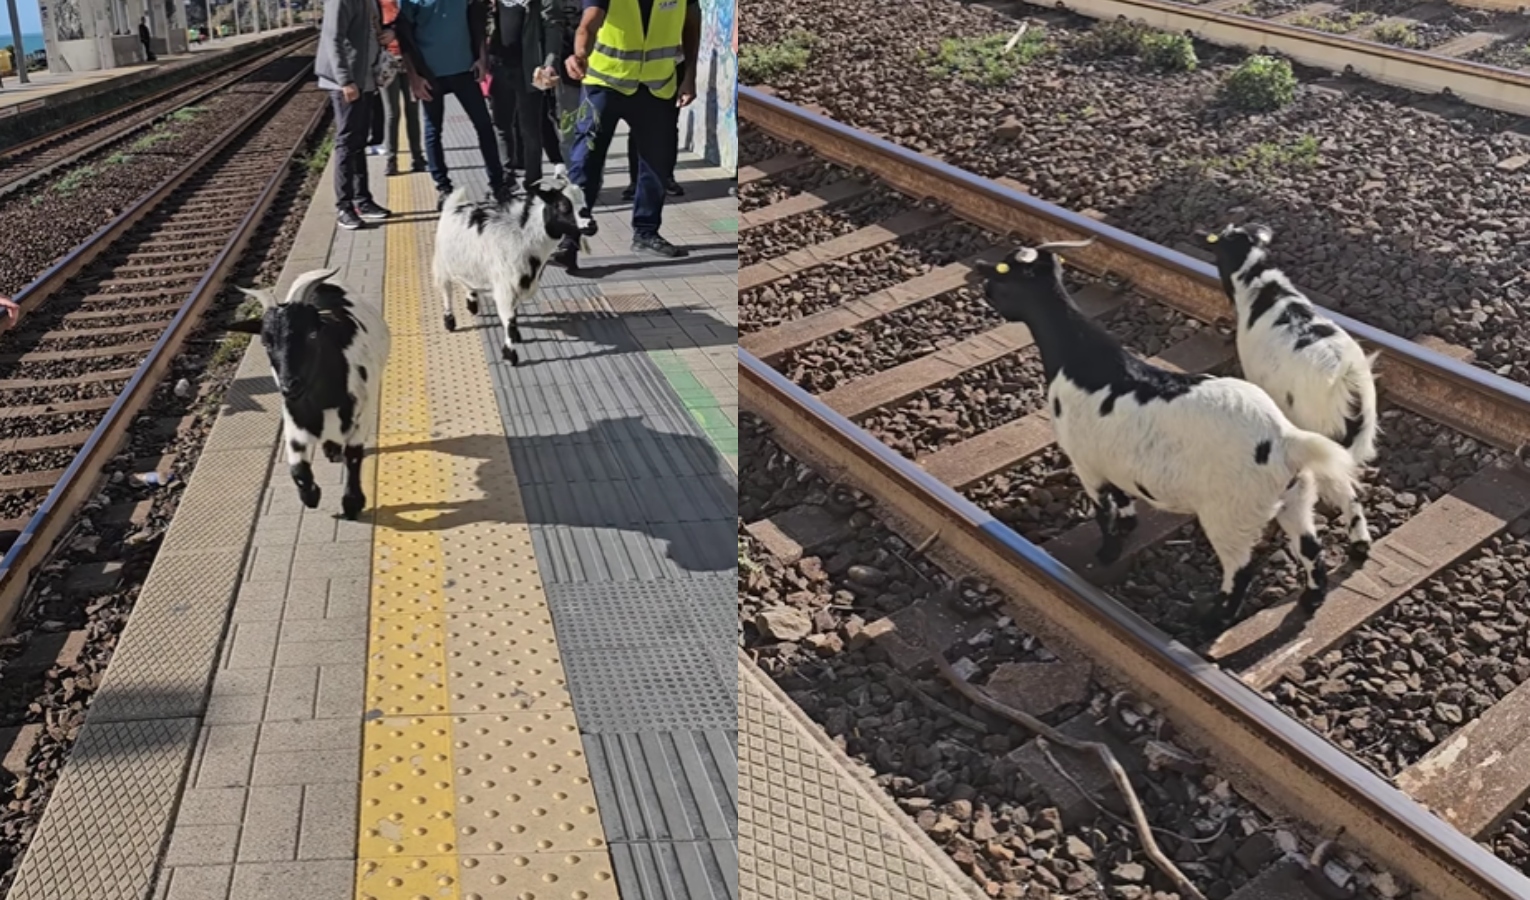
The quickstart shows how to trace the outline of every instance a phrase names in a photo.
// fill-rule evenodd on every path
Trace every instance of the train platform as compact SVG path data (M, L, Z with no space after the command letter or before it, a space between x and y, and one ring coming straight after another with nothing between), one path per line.
M189 47L186 53L158 56L154 62L90 71L67 73L29 72L29 83L23 83L14 75L4 76L0 94L0 119L52 105L71 102L120 89L164 74L173 69L205 62L211 57L224 54L252 43L274 40L308 26L296 26L218 39Z
M276 290L304 271L335 266L347 287L382 303L394 340L383 382L378 445L365 463L368 509L355 523L339 519L340 466L315 464L324 495L316 510L302 507L282 461L279 402L259 343L247 352L7 900L262 900L283 895L315 900L736 900L742 898L973 898L973 886L736 648L736 209L731 174L689 157L678 172L688 194L667 204L665 235L694 252L680 261L633 258L619 163L597 213L603 228L577 276L554 270L522 318L523 364L501 362L498 322L486 316L447 333L429 279L436 195L426 174L384 179L372 158L374 194L396 213L388 223L352 233L334 229L332 179L325 175ZM485 189L476 151L450 149L455 180ZM447 147L473 147L460 113L448 119Z

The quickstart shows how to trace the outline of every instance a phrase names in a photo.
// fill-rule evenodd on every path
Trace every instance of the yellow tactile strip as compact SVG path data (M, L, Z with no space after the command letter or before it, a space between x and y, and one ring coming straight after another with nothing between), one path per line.
M377 474L367 701L374 713L364 730L356 897L377 900L616 900L615 879L520 498L479 337L474 331L445 332L428 274L434 220L389 223L385 277L385 309L393 339L392 357L384 374ZM390 203L401 218L433 211L433 192L425 178L391 182Z

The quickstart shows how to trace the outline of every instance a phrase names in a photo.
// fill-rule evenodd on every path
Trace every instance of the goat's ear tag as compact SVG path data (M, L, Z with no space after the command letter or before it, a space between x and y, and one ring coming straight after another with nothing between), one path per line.
M995 271L1000 274L1006 274L1010 271L1010 267L1007 263L1001 262L995 266Z
M1214 234L1209 234L1206 238L1206 243L1211 244L1217 243L1218 239L1218 235Z

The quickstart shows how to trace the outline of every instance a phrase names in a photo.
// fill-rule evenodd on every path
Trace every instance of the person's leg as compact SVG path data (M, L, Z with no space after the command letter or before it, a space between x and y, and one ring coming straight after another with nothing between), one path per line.
M442 138L446 85L444 79L437 78L431 81L431 99L424 102L424 139L427 168L433 180L439 195L438 200L451 192L452 186L442 147Z
M541 102L541 112L537 126L540 130L541 138L541 147L549 160L555 164L565 164L569 156L564 150L565 139L560 126L565 106L563 101L565 94L561 86L551 91L545 92ZM566 107L571 110L577 108L577 99Z
M624 189L621 195L623 202L631 202L635 197L639 176L639 156L637 150L637 143L629 130L627 145L627 158L629 177L628 185Z
M517 164L519 146L518 137L519 125L517 113L517 99L508 68L496 58L492 64L492 79L490 89L489 102L492 124L499 156L503 163L512 167Z
M476 132L482 157L485 163L491 194L499 196L505 189L504 172L500 158L488 107L479 84L473 78L469 72L447 79L451 91L465 111Z
M358 157L355 176L356 213L365 221L382 221L391 215L390 211L376 203L370 191L368 160L363 155ZM379 92L373 91L363 96L362 100L355 105L359 107L358 113L370 119L374 108L370 100L376 98ZM369 126L366 131L372 131Z
M671 121L668 109L674 101L658 98L644 90L640 90L629 99L630 114L625 117L629 125L631 138L638 150L640 170L632 218L633 236L632 249L636 252L671 258L688 255L686 251L671 244L659 235L665 198L664 172L669 156L669 138L667 134Z
M329 91L334 116L335 130L334 154L335 162L335 184L337 217L341 227L352 229L360 227L361 223L355 212L354 177L353 173L356 166L366 164L363 154L365 133L358 125L358 118L354 115L356 104L347 102L340 91Z
M617 93L601 87L585 87L577 109L574 127L569 149L568 166L570 180L583 191L587 208L593 211L600 191L607 152L618 118L613 114L608 114L608 107ZM565 237L551 261L563 265L571 271L577 268L578 240Z
M519 165L524 172L524 182L528 187L543 178L542 160L546 135L550 103L547 93L536 89L529 84L517 84L518 131L520 148ZM557 162L557 149L554 145L549 152Z
M684 192L676 179L675 170L678 162L679 142L678 128L681 111L677 104L678 96L665 102L669 118L666 132L668 139L664 171L661 173L666 192L671 196L683 196ZM682 62L677 70L679 75L683 77L686 65Z
M424 145L421 138L420 105L405 82L401 88L405 129L409 142L411 162L411 171L416 172L425 171Z
M402 83L405 79L401 77L395 77L382 92L384 123L383 127L384 133L385 175L391 176L398 174L397 160L400 119L400 108L403 92Z

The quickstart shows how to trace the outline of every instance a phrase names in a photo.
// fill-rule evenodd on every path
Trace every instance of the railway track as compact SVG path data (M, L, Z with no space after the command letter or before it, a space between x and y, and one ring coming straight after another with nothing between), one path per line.
M250 59L236 60L204 74L191 84L177 84L119 107L27 140L0 152L0 196L22 189L42 178L85 157L114 147L177 110L190 106L258 71L272 61L293 52L301 44L311 39L309 35L298 33L281 42L277 47Z
M229 122L210 144L20 291L14 298L25 311L21 325L0 348L0 382L7 394L0 411L0 437L9 453L0 482L0 528L16 535L0 566L0 621L12 620L34 569L43 562L77 510L91 497L99 474L116 453L135 414L148 403L156 386L243 252L305 139L322 122L328 98L311 84L312 57L284 64L280 79L249 84L243 115Z
M1474 105L1519 115L1530 115L1530 72L1495 64L1520 57L1504 52L1522 47L1530 37L1530 22L1513 7L1498 6L1502 14L1477 13L1479 21L1464 31L1446 30L1447 38L1431 45L1427 38L1431 24L1462 12L1446 2L1375 3L1368 0L1334 3L1270 3L1272 16L1258 16L1259 4L1248 0L1210 0L1202 5L1168 0L1058 0L1057 7L1098 20L1111 21L1123 18L1220 46L1260 52L1277 52L1303 65L1429 94L1445 93ZM1037 11L1019 3L988 4L1019 17ZM1530 67L1530 53L1524 53L1520 64Z
M1530 795L1517 724L1530 712L1521 621L1530 611L1511 588L1530 517L1530 480L1516 459L1530 434L1530 390L1466 363L1469 352L1436 342L1426 347L1336 315L1362 341L1380 351L1386 438L1368 498L1380 537L1368 562L1337 569L1330 598L1311 619L1294 616L1294 569L1265 556L1262 608L1195 655L1174 637L1188 635L1196 613L1193 591L1215 588L1218 571L1206 546L1184 519L1155 513L1144 518L1120 563L1103 569L1091 558L1099 539L1051 438L1031 336L987 312L968 286L972 259L1003 254L1003 235L1032 241L1097 239L1068 258L1079 304L1147 355L1186 371L1235 371L1235 351L1217 324L1230 316L1213 267L1186 252L1156 245L747 88L740 93L745 121L778 143L753 138L757 159L739 172L745 263L740 272L742 399L787 450L837 482L866 491L906 539L956 574L977 576L1008 596L1002 612L1053 646L1071 648L1099 678L1149 697L1183 735L1222 764L1245 794L1344 838L1433 897L1530 897L1530 881L1484 847ZM867 625L903 664L918 665L917 639L944 650L982 629L930 600ZM1444 630L1419 626L1416 610L1432 604L1454 614ZM1344 688L1326 706L1317 683ZM791 531L789 516L765 531ZM1370 754L1372 737L1388 752Z

